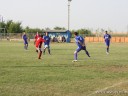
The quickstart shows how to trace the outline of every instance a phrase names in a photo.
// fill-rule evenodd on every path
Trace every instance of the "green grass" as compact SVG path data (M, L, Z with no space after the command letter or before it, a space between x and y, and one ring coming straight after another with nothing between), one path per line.
M0 96L128 96L128 43L112 43L110 47L110 54L106 56L105 50L106 46L102 43L87 43L87 50L90 52L91 58L89 58L85 55L84 51L81 51L78 55L78 62L72 63L73 58L73 54L75 50L77 47L74 43L52 43L51 46L51 51L52 55L48 55L48 52L44 55L42 55L42 59L40 60L37 59L37 53L35 52L35 48L33 44L33 42L29 43L29 50L27 51L26 52L23 48L23 43L21 42L12 42L0 41Z

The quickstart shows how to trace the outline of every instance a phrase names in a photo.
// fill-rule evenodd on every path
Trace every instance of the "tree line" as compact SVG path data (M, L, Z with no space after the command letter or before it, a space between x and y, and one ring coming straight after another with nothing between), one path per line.
M23 23L19 22L15 22L12 20L8 20L7 22L3 21L4 22L0 22L0 33L20 33L24 32L28 33L31 32L29 33L40 32L38 33L44 32L48 30L67 30L67 29L63 27L59 27L57 26L52 29L48 28L48 27L43 29L37 28L31 28L28 26L27 25L24 29L21 24ZM70 30L72 34L73 33L76 31L80 34L91 35L92 34L91 30L84 28L82 29L74 30Z

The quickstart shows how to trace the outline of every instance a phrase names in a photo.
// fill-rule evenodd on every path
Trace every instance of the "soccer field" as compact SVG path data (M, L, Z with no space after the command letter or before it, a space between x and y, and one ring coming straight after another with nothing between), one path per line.
M29 47L27 51L23 49L23 42L14 42L0 41L0 96L128 96L128 43L112 43L110 47L110 53L108 56L106 53L106 47L104 43L87 43L87 49L89 52L91 56L91 58L89 58L85 55L84 51L79 52L78 57L78 62L72 62L74 56L73 54L77 47L74 43L52 43L51 46L51 54L53 55L49 55L46 49L46 54L42 55L42 59L40 60L37 59L37 53L35 52L35 48L33 42L29 42Z

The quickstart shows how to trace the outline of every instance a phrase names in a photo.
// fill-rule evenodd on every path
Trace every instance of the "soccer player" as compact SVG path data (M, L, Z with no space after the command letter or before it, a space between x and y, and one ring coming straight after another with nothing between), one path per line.
M71 62L77 62L77 53L81 51L82 50L84 50L88 57L90 57L89 53L86 49L84 38L81 36L79 36L77 32L74 32L75 40L76 44L78 47L74 53L74 60Z
M48 32L45 32L44 41L45 39L44 45L44 49L43 53L45 54L46 49L48 49L48 52L51 56L50 47L50 42L51 38L48 36Z
M104 39L107 47L106 50L106 54L109 54L109 49L110 43L111 35L107 33L109 32L105 31Z
M43 39L43 35L40 35L36 41L35 45L36 47L36 52L38 53L39 51L38 59L41 59L42 51L42 43L46 41Z
M27 38L28 40L26 33L24 32L22 36L22 38L24 41L24 49L26 49L27 51L28 47L28 43Z
M35 44L37 39L38 39L39 36L38 31L35 36L34 44Z

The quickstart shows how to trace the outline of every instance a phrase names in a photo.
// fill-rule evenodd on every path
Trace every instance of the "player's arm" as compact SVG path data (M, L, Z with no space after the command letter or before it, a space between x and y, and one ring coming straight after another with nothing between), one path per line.
M85 46L85 42L83 42L83 43L78 40L78 42L80 45Z
M111 39L111 35L109 35L110 40Z
M46 40L44 39L42 39L42 42L46 42Z

